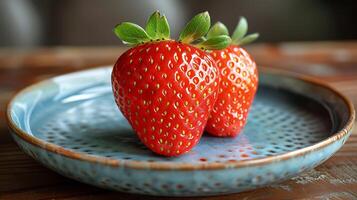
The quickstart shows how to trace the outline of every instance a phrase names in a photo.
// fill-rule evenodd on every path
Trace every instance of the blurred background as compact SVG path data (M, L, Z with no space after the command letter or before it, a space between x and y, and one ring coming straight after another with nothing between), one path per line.
M220 20L225 23L232 32L240 16L245 16L249 23L249 32L259 32L261 36L258 42L312 41L335 40L352 40L357 39L357 5L356 1L308 0L216 0L197 1L187 0L104 0L60 0L0 0L0 47L28 47L68 45L74 46L115 45L122 44L114 35L111 30L118 22L131 21L143 26L148 16L156 9L167 15L170 24L173 37L177 36L187 20L200 11L209 10L213 22Z

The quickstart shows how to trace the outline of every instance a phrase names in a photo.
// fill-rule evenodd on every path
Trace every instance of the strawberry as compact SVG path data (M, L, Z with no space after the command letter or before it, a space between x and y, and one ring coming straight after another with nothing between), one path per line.
M239 134L246 122L249 109L251 105L258 86L258 74L256 64L253 59L246 50L241 47L244 44L251 42L256 39L259 35L256 33L245 36L248 27L245 18L241 18L232 36L232 42L227 48L220 50L213 50L210 54L216 62L221 75L221 79L217 102L215 104L210 116L205 130L212 135L223 137L235 136ZM218 22L210 29L207 35L207 38L214 37L218 35L228 35L228 30L222 23Z
M112 72L112 87L117 105L132 127L141 141L155 153L166 156L177 156L187 152L197 144L203 132L210 113L217 98L220 77L217 66L210 56L204 51L191 45L192 42L199 47L209 49L225 48L230 42L230 38L226 36L219 36L206 40L199 40L208 32L210 25L210 18L207 12L201 13L194 17L180 34L180 41L171 40L169 28L166 18L156 11L149 19L145 30L138 25L127 22L117 25L114 30L115 34L126 44L133 46L118 58Z

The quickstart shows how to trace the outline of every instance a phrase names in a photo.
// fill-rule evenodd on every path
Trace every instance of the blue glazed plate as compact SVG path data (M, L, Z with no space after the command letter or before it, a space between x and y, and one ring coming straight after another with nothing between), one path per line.
M197 196L227 194L248 190L267 185L295 176L301 172L315 167L329 158L342 146L350 135L354 120L355 114L352 104L343 96L333 89L314 80L269 70L261 70L259 90L249 115L248 122L243 132L237 138L217 138L204 135L200 142L191 152L177 158L165 158L152 153L141 144L133 131L114 103L110 81L111 68L106 67L69 74L44 81L29 87L20 92L13 98L8 107L7 119L14 138L23 151L49 168L67 177L104 188L133 193L168 196Z

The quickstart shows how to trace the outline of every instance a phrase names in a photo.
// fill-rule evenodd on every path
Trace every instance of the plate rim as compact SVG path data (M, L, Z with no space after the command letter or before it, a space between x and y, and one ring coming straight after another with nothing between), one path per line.
M271 156L246 160L234 161L229 161L217 163L204 162L195 164L183 162L173 163L166 161L155 162L115 159L99 156L91 155L67 149L59 145L54 144L38 138L29 134L18 127L11 118L11 109L17 97L42 85L47 83L55 78L86 72L111 68L111 66L102 66L89 69L84 69L52 77L28 86L15 93L8 103L5 116L8 126L12 130L11 134L14 134L18 137L26 142L45 150L59 155L78 160L107 165L113 167L123 167L136 169L173 170L216 170L230 168L237 168L249 166L259 166L264 165L305 155L311 152L316 151L329 145L347 135L353 128L355 117L355 110L351 101L343 94L333 87L322 81L312 77L294 72L266 67L260 67L259 72L278 75L300 80L326 89L330 91L344 102L348 109L349 113L348 120L339 131L335 132L327 138L315 144L293 151Z

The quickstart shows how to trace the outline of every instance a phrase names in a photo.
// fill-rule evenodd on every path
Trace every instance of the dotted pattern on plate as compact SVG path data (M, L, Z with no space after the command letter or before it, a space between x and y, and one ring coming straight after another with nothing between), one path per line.
M57 106L62 106L62 108L56 108L56 112L40 117L41 123L31 123L37 125L32 128L34 135L47 141L64 147L79 152L116 159L149 161L150 162L162 161L179 162L221 162L253 159L276 155L299 149L310 145L329 137L326 133L331 132L326 124L331 123L325 118L324 110L317 105L304 105L304 97L296 96L279 96L279 92L266 88L257 96L250 113L247 125L242 133L237 138L218 138L205 135L197 146L190 152L181 157L169 158L154 155L140 142L114 103L111 93L83 102L73 102ZM265 97L270 93L277 93L270 98ZM283 98L297 98L288 101Z

